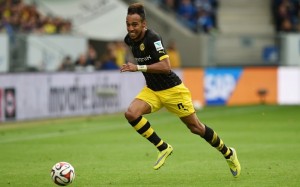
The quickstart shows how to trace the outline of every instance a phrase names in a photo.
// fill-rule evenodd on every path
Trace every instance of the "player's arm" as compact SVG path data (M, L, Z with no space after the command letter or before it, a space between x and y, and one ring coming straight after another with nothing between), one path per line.
M170 73L171 69L170 60L169 62L169 58L166 54L166 56L158 62L150 65L147 65L147 71L145 72L152 73L166 73L166 74Z
M166 57L162 59L158 62L150 65L137 65L130 62L126 63L128 64L123 64L120 70L122 72L131 71L129 72L134 72L138 71L150 73L166 73L166 74L170 72L171 70L171 68L168 56L164 56Z

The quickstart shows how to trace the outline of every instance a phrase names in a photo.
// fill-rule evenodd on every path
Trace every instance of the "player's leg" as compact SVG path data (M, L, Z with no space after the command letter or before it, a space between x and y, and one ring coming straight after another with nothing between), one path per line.
M199 135L203 138L209 143L216 148L227 158L232 154L231 150L227 148L223 142L219 137L215 131L201 123L196 114L192 102L191 95L188 89L182 84L167 90L161 93L161 98L163 98L163 102L166 108L171 112L176 114L186 125L192 133Z
M158 159L154 165L154 169L159 169L164 163L166 158L171 154L173 150L172 146L171 146L162 140L157 134L151 126L150 122L142 115L157 111L161 108L161 106L155 95L151 94L151 92L147 89L143 89L137 97L133 100L128 109L125 113L125 116L128 121L136 131L151 142L159 151Z
M161 151L167 148L167 144L159 137L151 126L150 123L143 115L151 112L151 108L148 103L142 100L138 99L134 99L125 113L125 117L135 130L144 137L157 147L158 150Z
M189 128L191 132L200 136L205 139L208 143L220 151L227 160L228 163L234 176L238 176L240 173L240 165L237 159L236 153L234 149L231 149L227 147L214 130L200 122L195 112L192 102L191 95L188 89L182 84L167 90L161 93L161 98L164 98L163 102L166 108L171 112L176 114L184 123Z
M190 130L191 132L200 136L206 140L210 145L214 147L219 151L220 151L225 158L227 162L234 177L238 177L240 175L241 167L239 162L237 156L235 149L227 147L225 144L215 131L211 128L201 123L195 113L192 114L188 116L179 118L186 124L186 125Z
M202 137L203 138L211 145L221 152L224 156L225 158L229 158L229 155L230 157L232 153L231 151L224 143L217 134L214 130L207 126L201 123L195 113L192 114L188 116L179 118L184 122L191 132Z

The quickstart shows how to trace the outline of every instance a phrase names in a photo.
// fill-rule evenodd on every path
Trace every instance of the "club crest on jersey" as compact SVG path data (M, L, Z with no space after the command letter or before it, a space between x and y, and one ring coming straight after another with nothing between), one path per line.
M154 43L155 47L157 51L159 51L164 49L161 41L157 41L155 42Z
M145 47L146 46L142 43L142 45L141 43L139 47L141 51L144 51Z

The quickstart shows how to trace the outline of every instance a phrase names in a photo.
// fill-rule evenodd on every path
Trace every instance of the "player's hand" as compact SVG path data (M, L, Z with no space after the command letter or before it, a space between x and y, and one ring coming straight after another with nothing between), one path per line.
M126 63L128 64L123 64L120 70L120 72L133 72L137 71L137 65L134 64L130 62Z

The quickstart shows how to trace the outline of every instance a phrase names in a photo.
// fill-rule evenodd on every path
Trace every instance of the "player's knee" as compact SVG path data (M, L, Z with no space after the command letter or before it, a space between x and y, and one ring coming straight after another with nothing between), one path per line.
M131 115L129 111L126 111L124 114L125 118L129 121L129 120L131 117Z
M125 118L130 122L131 121L133 121L139 117L140 116L137 116L132 112L129 110L127 110L124 114Z

